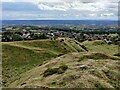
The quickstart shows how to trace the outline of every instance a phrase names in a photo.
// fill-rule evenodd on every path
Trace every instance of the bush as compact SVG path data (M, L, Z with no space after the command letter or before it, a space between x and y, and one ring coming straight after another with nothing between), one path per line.
M22 36L18 34L13 34L12 37L13 41L19 41L23 40Z
M58 67L60 68L49 68L43 73L44 75L44 77L55 74L58 73L56 74L61 74L65 72L68 68L68 66L66 65L62 65L60 66Z
M59 74L61 74L65 72L68 68L68 66L67 65L64 65L60 66L58 71L56 72Z
M61 65L59 68L63 70L67 70L68 68L68 66L66 65Z
M44 77L55 74L56 72L57 74L57 70L60 68L48 68L44 73Z
M100 83L97 83L95 84L96 90L105 90L105 89Z

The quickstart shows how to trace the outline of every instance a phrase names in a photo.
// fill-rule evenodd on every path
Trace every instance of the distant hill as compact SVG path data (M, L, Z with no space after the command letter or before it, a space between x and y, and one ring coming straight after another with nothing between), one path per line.
M95 25L100 24L104 24L102 25L111 24L118 24L118 21L112 20L3 20L2 23L4 25L13 25L11 24L18 25L24 25L22 24L29 25L50 25L65 24L79 25L82 24L97 24Z

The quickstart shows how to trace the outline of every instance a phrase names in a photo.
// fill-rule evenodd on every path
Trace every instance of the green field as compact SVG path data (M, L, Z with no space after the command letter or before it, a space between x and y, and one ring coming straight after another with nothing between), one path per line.
M92 88L94 87L99 89L100 88L114 88L118 89L119 87L118 80L120 73L119 75L119 70L120 58L113 55L117 53L118 53L118 46L113 44L109 45L105 43L102 41L86 41L82 43L79 43L78 41L67 38L68 39L48 40L40 40L26 41L10 42L6 42L2 43L2 58L3 58L2 62L3 68L3 86L6 87L37 87L35 86L39 87L43 86L48 87L54 88L53 87L57 88L62 87L68 88L68 87L72 88L74 87L87 88ZM65 70L64 67L68 67ZM80 46L84 46L85 48L84 48ZM84 50L86 48L88 51ZM45 73L45 78L44 76Z

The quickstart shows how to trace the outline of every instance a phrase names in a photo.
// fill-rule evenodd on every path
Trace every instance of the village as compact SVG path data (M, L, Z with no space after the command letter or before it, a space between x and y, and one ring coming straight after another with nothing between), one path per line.
M99 29L91 29L90 27L86 28L83 28L86 30L79 30L81 31L76 30L72 29L74 30L69 29L65 30L63 27L63 29L59 29L53 28L52 29L44 27L41 28L37 26L13 26L9 27L6 27L2 28L2 41L4 42L15 41L30 40L43 39L47 39L54 40L58 38L71 38L77 40L81 42L88 40L89 41L98 40L102 40L109 44L115 43L115 42L119 41L120 37L118 32L117 29L118 28L113 28L113 31L112 29L107 27L107 29L109 30L105 31L106 28L105 27Z

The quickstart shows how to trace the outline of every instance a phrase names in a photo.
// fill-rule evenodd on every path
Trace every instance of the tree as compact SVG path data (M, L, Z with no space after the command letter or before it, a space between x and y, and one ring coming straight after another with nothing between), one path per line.
M12 40L15 41L19 41L23 40L22 36L18 34L13 34L12 36Z

